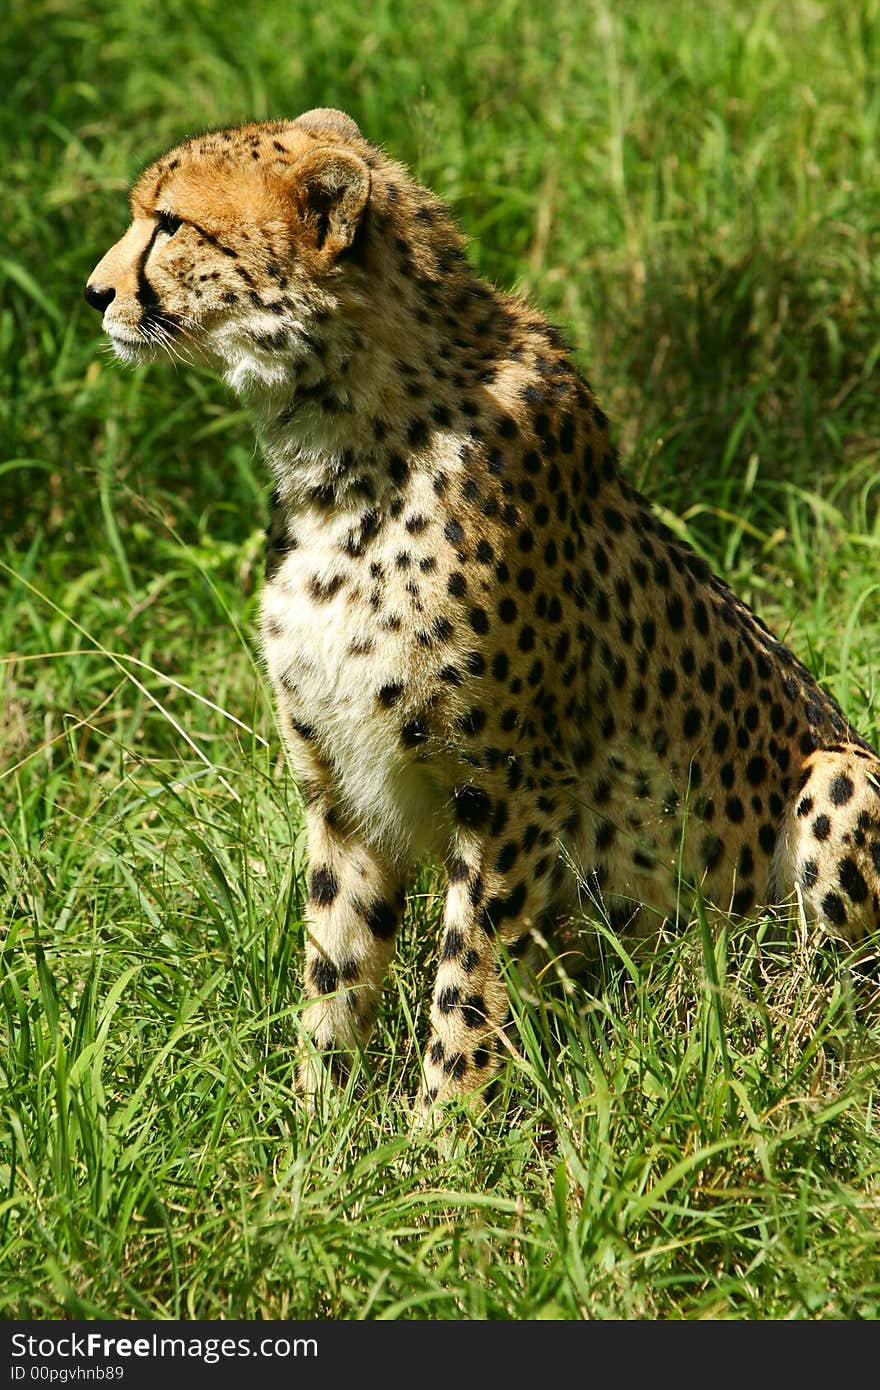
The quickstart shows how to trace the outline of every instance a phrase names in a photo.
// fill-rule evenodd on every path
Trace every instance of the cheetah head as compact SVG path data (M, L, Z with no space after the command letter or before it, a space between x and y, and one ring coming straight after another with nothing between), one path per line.
M371 148L349 117L331 110L315 110L292 121L254 125L212 133L176 147L145 171L131 192L131 226L95 267L84 290L87 301L103 314L103 326L118 357L129 364L152 359L164 351L173 358L202 360L219 369L235 389L279 387L313 351L313 327L338 308L340 297L355 290L358 241L371 195Z

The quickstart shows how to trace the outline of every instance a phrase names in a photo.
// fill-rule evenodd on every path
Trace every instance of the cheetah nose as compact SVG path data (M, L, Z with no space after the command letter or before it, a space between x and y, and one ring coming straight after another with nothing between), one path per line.
M98 311L103 312L115 297L115 290L111 288L103 288L88 282L84 291L87 302Z

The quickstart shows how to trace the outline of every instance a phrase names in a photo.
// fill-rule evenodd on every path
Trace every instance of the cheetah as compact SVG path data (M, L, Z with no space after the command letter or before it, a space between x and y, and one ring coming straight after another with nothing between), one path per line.
M880 759L806 670L691 548L665 527L621 472L606 417L559 334L535 309L478 279L447 209L340 112L319 108L297 118L213 132L179 145L144 172L131 192L131 226L96 267L84 291L124 363L178 355L210 363L251 406L273 484L260 632L287 755L306 807L309 858L304 1023L313 1042L297 1071L307 1097L367 1042L414 865L431 858L447 873L442 939L423 1067L422 1105L457 1097L479 1104L498 1070L509 1020L506 964L523 956L540 924L589 912L643 942L686 916L695 893L738 917L797 895L809 916L852 944L880 928Z

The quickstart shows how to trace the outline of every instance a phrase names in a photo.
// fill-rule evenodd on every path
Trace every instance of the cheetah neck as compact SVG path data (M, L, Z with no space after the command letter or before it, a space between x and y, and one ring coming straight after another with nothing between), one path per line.
M351 295L297 334L282 381L274 381L255 396L258 435L277 490L288 506L296 509L314 503L348 509L390 498L414 472L431 470L449 451L450 433L460 448L473 426L467 414L466 395L483 389L478 378L485 373L486 354L476 341L472 326L465 319L451 331L440 315L395 293L393 280L388 279L378 294ZM460 277L458 297L480 305L483 317L504 314L503 305L468 274ZM454 389L458 409L441 405L446 381Z

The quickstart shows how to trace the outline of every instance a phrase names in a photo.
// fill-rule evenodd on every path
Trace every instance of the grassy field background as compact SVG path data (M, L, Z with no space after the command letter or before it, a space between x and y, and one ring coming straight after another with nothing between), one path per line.
M299 800L286 774L254 638L267 484L246 413L198 370L122 369L109 361L81 286L126 219L126 189L139 169L172 142L202 128L338 104L453 205L483 274L533 297L566 329L616 428L629 474L818 675L868 737L880 737L880 5L877 0L720 0L702 8L650 0L438 0L224 6L211 0L10 0L0 21L2 459L0 469L0 1314L7 1317L876 1317L880 1311L880 1022L842 962L793 925L780 943L766 921L735 931L713 914L649 963L635 963L610 939L598 981L519 1001L520 1044L494 1115L477 1124L451 1112L437 1135L413 1137L408 1124L437 937L439 882L429 866L414 889L369 1063L310 1121L290 1087L298 1036L303 854Z

